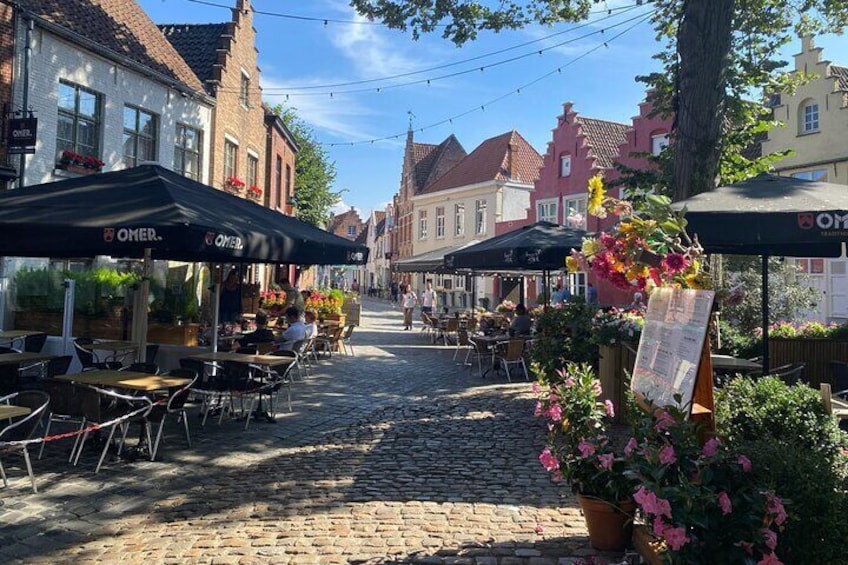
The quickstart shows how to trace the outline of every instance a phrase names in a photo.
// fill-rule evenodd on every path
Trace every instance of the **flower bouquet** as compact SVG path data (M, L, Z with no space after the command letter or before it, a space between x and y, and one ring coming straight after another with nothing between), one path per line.
M245 184L242 180L235 176L230 176L224 181L223 185L223 189L231 194L240 195L244 189Z
M509 300L504 300L496 307L496 311L500 313L510 314L515 311L516 304Z
M305 299L305 308L316 312L321 320L328 315L342 314L343 294L339 291L314 291Z
M538 459L556 482L565 479L577 495L587 521L592 546L602 550L621 551L629 541L632 530L632 514L635 507L631 495L635 488L635 481L625 473L628 464L623 452L618 452L608 432L610 418L614 416L614 407L611 401L599 402L601 387L590 365L569 363L547 382L541 378L542 385L534 385L534 390L542 395L536 404L535 415L548 421L548 442Z
M286 292L281 290L268 290L260 292L260 308L269 314L269 316L279 316L283 313L287 300Z
M263 192L261 188L255 185L251 185L247 190L247 197L252 200L257 201L261 200Z
M667 561L674 564L753 563L760 565L776 565L781 563L774 552L777 545L778 533L787 518L781 499L756 481L751 471L751 461L743 455L732 451L719 438L711 438L702 445L699 440L702 431L698 425L685 419L685 412L676 408L670 407L647 414L637 422L635 437L631 438L625 449L630 456L630 470L626 474L640 485L634 496L643 517L655 536L665 544Z
M644 312L636 310L626 310L614 307L606 310L599 310L593 317L591 323L591 340L598 345L611 345L624 342L638 343L644 323Z
M102 160L92 156L84 155L65 150L60 155L57 166L62 169L80 168L89 170L95 172L100 172L105 164Z

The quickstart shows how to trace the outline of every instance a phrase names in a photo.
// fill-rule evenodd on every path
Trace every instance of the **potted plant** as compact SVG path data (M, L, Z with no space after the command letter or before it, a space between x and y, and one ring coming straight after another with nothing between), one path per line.
M622 551L631 540L633 513L636 507L631 495L635 487L635 481L626 474L627 462L623 451L617 450L609 434L609 419L614 416L614 407L611 401L600 402L601 386L589 364L568 363L551 378L542 379L542 384L533 386L541 396L536 406L535 414L549 421L547 445L538 458L555 481L566 480L576 495L585 518L592 546L603 551Z
M93 156L84 155L65 150L60 155L56 166L57 168L80 174L89 174L101 172L105 163L101 160Z
M263 191L260 187L255 185L251 185L247 190L247 197L252 200L256 201L260 201L262 197Z
M510 315L514 312L516 305L514 302L504 299L496 308L497 312L504 314Z
M245 184L242 180L235 176L231 176L226 178L223 185L223 189L227 192L237 195L241 195L242 191L244 190Z
M644 520L654 537L662 541L665 561L673 564L756 563L760 565L776 565L782 563L775 554L779 531L788 518L782 500L757 479L750 460L744 455L734 451L720 438L711 438L702 444L703 430L696 424L686 419L686 411L672 407L645 412L636 424L634 437L630 439L626 448L630 454L628 476L640 485L634 496Z

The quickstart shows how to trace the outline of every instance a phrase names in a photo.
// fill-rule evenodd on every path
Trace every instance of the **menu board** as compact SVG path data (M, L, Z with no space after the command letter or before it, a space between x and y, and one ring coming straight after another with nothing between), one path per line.
M640 396L658 406L676 405L675 395L679 394L681 408L691 404L707 328L714 298L714 291L664 288L658 288L651 292L631 383L631 389Z

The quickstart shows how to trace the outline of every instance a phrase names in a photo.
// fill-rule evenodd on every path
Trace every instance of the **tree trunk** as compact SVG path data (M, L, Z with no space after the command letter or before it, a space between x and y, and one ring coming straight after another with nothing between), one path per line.
M726 94L726 77L729 61L735 0L685 0L677 39L678 69L674 103L676 114L674 130L675 138L672 180L672 198L676 201L715 188L719 163Z

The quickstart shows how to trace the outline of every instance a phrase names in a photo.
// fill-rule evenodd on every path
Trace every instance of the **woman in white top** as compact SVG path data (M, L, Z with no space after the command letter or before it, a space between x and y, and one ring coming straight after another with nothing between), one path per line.
M412 289L411 285L407 284L402 297L402 305L404 312L404 330L411 330L413 322L412 319L413 311L416 305L417 297L415 293Z
M317 335L318 331L316 320L316 313L311 310L307 310L304 315L305 319L306 333L306 340L314 337Z

